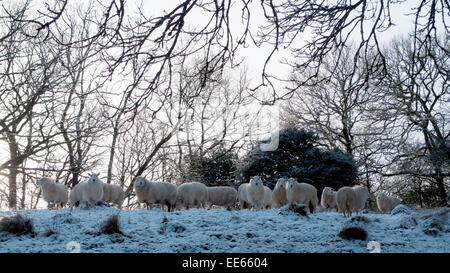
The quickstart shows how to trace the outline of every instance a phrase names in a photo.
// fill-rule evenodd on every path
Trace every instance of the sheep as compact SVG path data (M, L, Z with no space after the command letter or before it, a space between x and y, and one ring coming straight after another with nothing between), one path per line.
M298 183L295 178L289 178L287 182L286 190L286 194L287 200L289 204L303 204L309 206L310 212L312 213L316 212L317 206L318 206L318 202L317 189L313 186L307 183Z
M120 186L112 184L103 183L103 192L104 190L103 200L107 203L113 203L117 205L119 209L121 209L124 199L124 195L125 195L123 190Z
M168 209L168 212L173 211L175 207L177 199L177 188L175 185L168 182L151 182L142 176L138 176L135 181L134 188L139 203L145 203L148 209L151 204L159 204L166 205Z
M245 183L240 185L238 192L239 201L241 208L247 208L247 205L253 209L260 209L264 208L264 197L265 193L264 186L259 176L255 176L250 179L249 183Z
M43 199L47 202L48 202L48 209L52 208L52 203L56 204L57 210L60 206L61 210L68 201L68 190L66 186L58 183L56 183L50 178L42 177L37 180L36 184L41 187L43 195Z
M189 183L185 183L177 187L177 206L176 204L177 209L181 209L183 207L187 209L194 207L198 208L201 207L205 207L208 197L208 192L207 187L203 184L199 182L191 182Z
M344 186L337 191L336 196L336 202L338 207L338 211L343 213L344 217L349 216L351 216L353 210L355 210L356 206L356 193L351 187L345 186Z
M238 189L238 198L240 209L245 209L249 208L250 204L250 203L247 198L247 191L248 183L244 183L240 185Z
M212 205L221 206L233 206L236 201L238 192L237 191L237 190L232 187L228 186L217 186L215 187L207 187L208 194L208 198L207 202L212 208Z
M364 187L360 186L348 187L346 186L339 189L336 194L336 201L338 208L339 212L343 213L344 217L349 216L351 217L353 210L357 213L364 208L366 202L369 195L368 191Z
M69 197L71 205L71 210L74 206L83 205L87 208L94 206L103 199L104 192L103 189L103 183L98 177L99 174L91 174L89 178L86 182L82 182L78 184L73 187Z
M276 208L279 208L287 204L286 191L286 186L287 178L279 178L274 188L272 195L272 206Z
M377 196L377 206L379 210L383 213L390 213L395 207L401 203L401 200L395 197L388 196L383 193L379 193Z
M357 196L358 211L357 212L365 208L366 204L367 201L369 197L369 193L367 189L362 186L358 185L352 187L355 192L356 192Z
M270 209L272 205L272 197L273 193L271 189L269 187L265 186L263 186L264 190L264 209Z
M325 187L322 192L321 199L321 206L325 209L327 210L335 208L337 209L336 198L336 193L333 189L329 187Z

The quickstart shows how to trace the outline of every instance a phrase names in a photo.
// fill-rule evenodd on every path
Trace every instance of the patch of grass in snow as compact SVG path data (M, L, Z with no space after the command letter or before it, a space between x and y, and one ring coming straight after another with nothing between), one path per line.
M18 213L18 214L9 217L5 216L0 216L0 231L4 231L9 233L14 234L17 236L26 235L30 235L33 237L35 236L34 225L33 220L32 219L22 215L23 214Z
M364 216L358 215L359 216L355 216L350 219L350 222L355 223L353 222L357 222L370 223L371 221L370 219Z
M368 235L367 231L363 228L359 226L345 226L339 233L339 237L340 237L346 240L361 240L365 241L367 239Z
M121 231L119 219L119 215L117 214L115 215L113 215L105 219L100 225L100 234L119 234L123 235L125 234Z

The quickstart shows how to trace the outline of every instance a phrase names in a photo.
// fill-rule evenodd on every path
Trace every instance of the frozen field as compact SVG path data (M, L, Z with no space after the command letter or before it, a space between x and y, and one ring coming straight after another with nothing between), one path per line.
M70 252L74 251L87 252L148 252L152 253L217 252L235 253L260 252L302 253L307 252L331 253L340 252L370 252L374 250L367 247L369 242L377 241L368 245L379 244L381 252L450 252L450 229L448 209L440 209L440 217L433 216L439 210L432 210L395 215L374 213L362 213L366 220L358 222L368 233L368 239L364 241L356 240L345 240L338 236L340 230L351 221L334 212L322 212L310 215L309 218L284 210L280 214L278 209L259 211L242 210L232 211L224 209L211 210L193 209L170 213L157 209L148 210L142 209L121 211L120 218L121 229L125 235L113 234L114 235L99 234L99 225L102 220L119 212L114 208L100 207L92 210L74 209L71 214L69 208L61 211L35 210L19 211L34 220L35 237L27 235L17 236L4 232L0 232L0 252ZM0 211L4 215L14 215L12 211Z

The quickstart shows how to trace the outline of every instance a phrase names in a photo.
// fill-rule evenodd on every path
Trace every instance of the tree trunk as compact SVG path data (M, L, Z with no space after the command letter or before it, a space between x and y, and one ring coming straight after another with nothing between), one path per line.
M428 123L425 123L422 128L422 131L424 136L426 147L431 158L431 162L435 170L436 174L434 177L439 192L439 196L441 200L439 205L446 206L448 205L447 199L447 195L445 189L444 182L444 178L442 172L438 149L432 140L432 134L428 131L427 127Z
M111 145L109 163L108 162L107 179L107 184L111 184L112 178L112 171L114 160L115 151L116 145L117 140L119 131L117 127L115 128L114 129L113 136Z
M423 208L423 199L422 184L420 180L419 179L418 188L418 193L419 197L420 207Z
M72 178L71 182L72 188L76 185L78 184L79 172L77 169L77 171L73 171L72 174Z
M22 196L21 205L21 209L26 209L26 186L27 184L25 172L23 175L22 184Z
M437 184L440 197L441 201L440 204L443 206L447 206L448 204L447 200L447 196L444 184L444 178L440 170L438 168L437 170L437 174L434 178Z
M8 179L9 181L9 197L8 204L10 209L16 209L17 207L17 176L18 172L16 168L13 168L16 167L17 166L12 166L14 167L9 169Z

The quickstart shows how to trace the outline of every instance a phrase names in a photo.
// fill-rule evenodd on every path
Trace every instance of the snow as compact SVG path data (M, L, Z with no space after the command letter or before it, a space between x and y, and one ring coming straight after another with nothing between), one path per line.
M309 218L290 212L279 213L279 209L273 209L257 211L216 209L212 210L200 209L184 210L170 213L156 208L150 210L140 209L120 211L120 224L123 235L115 234L111 235L99 234L100 223L106 218L119 212L116 208L98 207L90 210L82 209L64 209L60 211L44 209L17 211L33 219L36 233L34 237L27 235L17 236L4 232L0 232L0 252L70 252L79 245L80 252L122 252L179 253L194 252L213 253L298 253L309 252L330 253L343 252L350 253L359 252L366 253L372 250L367 246L372 240L379 243L381 252L450 252L450 230L449 217L441 218L435 233L426 234L424 231L437 217L425 216L423 212L413 211L409 215L401 214L394 215L369 212L361 214L364 221L355 221L369 233L366 241L353 240L347 241L338 236L340 230L352 221L335 212L321 212L309 215ZM15 215L13 211L0 211L4 215ZM47 237L49 229L56 233Z
M394 215L401 213L406 214L410 214L411 212L411 211L407 206L400 204L401 205L397 205L392 211L391 214Z

